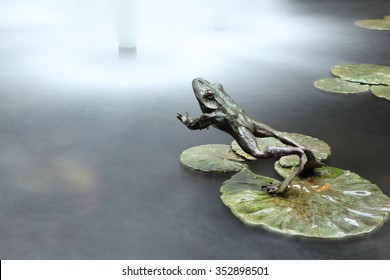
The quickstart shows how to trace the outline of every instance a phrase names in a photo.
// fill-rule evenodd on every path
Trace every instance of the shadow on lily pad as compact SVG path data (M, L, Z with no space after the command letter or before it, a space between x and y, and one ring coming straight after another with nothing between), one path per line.
M230 208L233 214L246 224L253 226L259 226L271 231L287 235L334 239L340 239L369 233L380 227L390 217L390 198L384 195L377 186L367 180L352 172L330 167L317 168L312 176L304 178L297 178L283 196L274 196L270 194L262 187L271 183L278 183L275 179L257 175L245 168L223 184L221 188L221 198L224 204Z

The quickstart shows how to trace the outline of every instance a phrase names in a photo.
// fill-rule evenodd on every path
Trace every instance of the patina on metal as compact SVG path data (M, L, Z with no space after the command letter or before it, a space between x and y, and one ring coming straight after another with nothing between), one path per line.
M301 145L292 139L285 133L274 129L265 124L250 118L233 100L226 92L221 84L211 83L202 78L197 78L192 81L193 90L201 108L202 113L199 117L189 118L188 113L182 114L177 112L177 118L191 130L201 130L213 126L231 135L245 152L258 159L277 158L288 155L298 155L300 160L299 166L283 182L264 186L272 193L283 193L296 176L303 174L312 174L315 168L324 166L315 156L312 150ZM273 137L279 140L287 146L282 147L276 146L268 146L261 150L256 141L256 137Z

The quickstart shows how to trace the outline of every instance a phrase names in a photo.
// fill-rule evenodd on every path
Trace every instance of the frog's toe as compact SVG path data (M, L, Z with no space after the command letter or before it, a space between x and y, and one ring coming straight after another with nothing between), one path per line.
M269 193L277 193L279 188L279 185L270 185L272 186L268 186L267 189Z
M280 187L281 183L276 184L272 184L272 183L271 181L270 185L266 185L262 186L262 190L263 189L267 190L268 193L278 193L278 191Z
M179 112L177 113L177 117L182 123L186 123L186 122L188 118L188 113L183 114Z
M276 195L279 194L281 194L290 186L286 183L279 183L277 184L273 184L266 187L268 193Z

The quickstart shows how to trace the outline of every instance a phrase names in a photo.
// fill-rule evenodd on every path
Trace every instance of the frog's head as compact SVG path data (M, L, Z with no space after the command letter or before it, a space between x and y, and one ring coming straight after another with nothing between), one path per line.
M215 84L208 81L202 78L197 78L192 81L192 86L196 97L200 105L201 109L203 113L208 113L212 112L216 110L221 106L221 99L223 99L226 94L221 84Z

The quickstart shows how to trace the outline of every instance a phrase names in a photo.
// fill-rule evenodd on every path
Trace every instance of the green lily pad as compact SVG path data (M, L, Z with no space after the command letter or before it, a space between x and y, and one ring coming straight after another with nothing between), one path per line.
M310 149L311 149L314 155L319 161L326 160L331 154L331 149L329 145L325 142L319 139L309 136L297 133L282 133L289 137L301 145ZM280 164L285 167L290 167L299 165L300 161L298 156L294 155L286 156L279 159Z
M298 166L300 162L300 160L298 156L296 155L291 155L289 156L285 156L280 158L277 162L279 162L280 165L287 168L292 167Z
M382 84L386 85L390 85L390 67L378 65L370 64L345 64L341 65L334 66L331 70L334 75L344 80L362 83L369 84L378 85Z
M297 133L283 133L282 135L288 136L290 138L303 146L308 148L312 150L316 158L321 161L327 159L331 153L331 150L329 145L323 141L313 137ZM268 137L264 138L257 138L257 143L260 149L264 149L268 146L277 146L282 147L286 145L281 142L277 139L272 137ZM282 165L287 167L299 165L299 157L295 155L281 157L279 161ZM244 152L237 143L236 141L233 141L231 145L232 150L239 155L249 160L257 160L253 157Z
M371 90L372 92L375 96L389 100L390 100L390 86L371 86Z
M317 168L315 172L311 177L299 178L293 182L292 187L286 190L283 196L273 196L261 187L273 183L278 183L274 179L254 174L249 169L244 169L225 182L221 188L221 198L224 204L229 207L234 215L247 225L263 227L268 230L288 235L294 235L321 238L340 239L369 233L380 227L390 216L390 198L384 195L377 186L367 180L352 172L330 167Z
M218 144L209 144L207 145L203 145L190 148L182 152L180 156L180 161L184 166L194 170L209 172L235 172L239 171L247 166L241 162L245 160L230 150L230 146L226 145Z
M358 83L346 81L339 78L326 78L315 81L314 86L318 89L329 92L338 93L342 93L346 94L353 93L361 93L366 92L370 89L368 85L363 85Z
M386 16L385 19L369 19L356 21L355 24L360 27L369 29L382 30L390 30L390 22L388 16Z
M274 168L277 173L284 178L290 177L288 176L294 171L295 167L298 164L294 165L292 164L288 165L284 163L279 160L280 161L276 161L274 165Z

